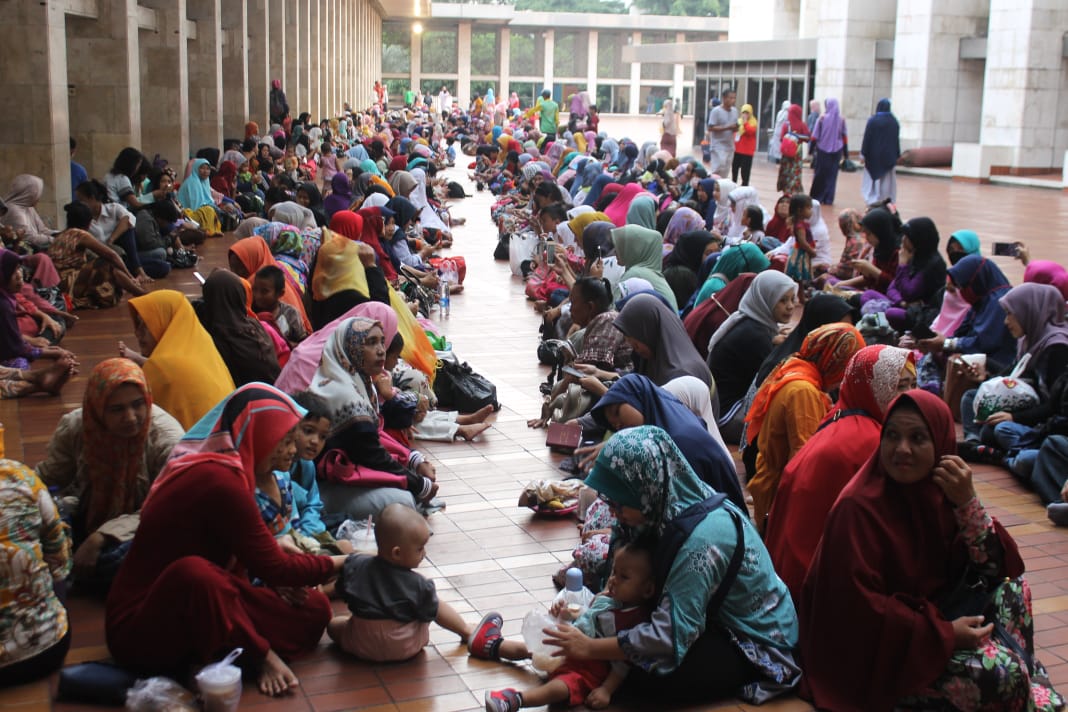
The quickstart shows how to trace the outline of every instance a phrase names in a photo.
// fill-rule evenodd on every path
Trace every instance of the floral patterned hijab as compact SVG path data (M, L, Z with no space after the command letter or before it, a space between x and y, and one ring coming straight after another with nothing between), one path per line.
M309 391L321 397L328 403L331 414L331 436L354 426L360 431L375 432L379 426L379 416L377 395L368 377L362 372L364 351L363 347L373 327L383 328L382 322L369 318L354 317L340 324L331 335L322 353L318 369L312 378Z
M145 448L151 423L152 395L142 369L130 359L112 358L100 362L89 375L83 402L83 426L84 444L83 453L89 487L84 523L86 531L92 532L108 521L120 515L136 512L147 492L137 492L138 476L142 470ZM131 437L116 436L108 432L104 420L104 413L109 400L118 388L129 384L138 389L146 404L146 416L139 431Z

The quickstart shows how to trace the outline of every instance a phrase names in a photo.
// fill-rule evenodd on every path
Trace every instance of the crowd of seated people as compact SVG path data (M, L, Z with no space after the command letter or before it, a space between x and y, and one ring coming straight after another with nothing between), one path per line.
M128 305L133 340L90 370L81 407L62 417L37 468L0 460L1 550L16 574L2 589L33 591L0 614L0 686L26 681L59 668L72 641L64 589L104 597L107 647L115 663L141 676L212 662L235 646L264 695L285 695L299 683L288 661L317 647L325 631L343 651L372 661L408 658L426 645L431 621L457 634L478 659L525 659L526 645L503 637L498 613L467 623L419 573L434 513L450 493L417 441L483 437L492 408L466 414L434 409L435 330L428 318L441 288L443 251L461 244L445 201L458 192L437 172L469 155L471 180L495 194L489 216L500 232L536 238L519 264L555 374L532 428L560 422L587 442L567 464L599 498L587 513L579 565L599 596L579 620L544 632L567 662L542 687L488 691L490 712L557 702L605 707L617 689L674 706L736 697L754 703L798 693L821 709L1060 709L1064 702L1035 656L1030 594L1018 545L977 497L970 462L1002 464L1036 489L1054 522L1068 524L1068 273L1019 249L1025 283L1013 286L967 228L954 231L943 248L935 221L889 203L841 215L846 251L836 263L820 205L802 193L779 196L765 209L756 190L709 173L701 161L597 132L595 107L578 100L566 128L544 130L557 105L548 97L526 112L488 94L469 107L379 106L312 124L307 113L293 119L278 85L280 114L264 134L250 121L244 138L201 149L178 171L125 147L104 176L79 182L62 231L50 231L34 210L41 179L18 175L6 201L0 269L0 395L57 394L80 364L59 342L80 311ZM215 238L226 241L226 268L206 273L196 299L157 283ZM379 522L377 558L353 553L337 526L369 517ZM353 615L335 618L328 596L342 596Z

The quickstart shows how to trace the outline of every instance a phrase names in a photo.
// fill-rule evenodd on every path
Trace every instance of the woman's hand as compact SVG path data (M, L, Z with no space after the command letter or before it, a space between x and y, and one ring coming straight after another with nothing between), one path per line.
M73 558L73 572L76 577L91 577L93 573L103 547L106 542L106 537L98 532L94 532L82 542L75 552Z
M1029 250L1024 243L1018 241L1014 243L1017 251L1014 258L1019 260L1026 267L1031 260Z
M280 550L288 554L303 554L303 551L290 536L286 535L276 540Z
M602 259L599 256L591 265L588 271L589 276L599 279L603 279L604 267Z
M992 414L983 422L987 425L994 425L1005 422L1013 422L1013 414L1003 411L999 411Z
M975 650L988 639L993 630L993 623L982 625L984 620L983 616L966 616L955 619L952 623L955 649L962 650Z
M372 377L372 381L376 390L382 399L387 401L392 399L394 395L394 390L392 386L392 375L387 371L383 371Z
M43 312L40 313L41 323L40 333L43 333L50 328L58 338L62 331L60 325L48 315Z
M976 496L971 470L961 457L954 455L947 455L942 458L932 472L932 479L943 491L952 504L957 507L963 506Z
M365 268L375 266L375 253L373 248L369 245L362 242L357 242L357 253L360 261Z
M946 337L940 334L936 334L935 336L927 339L922 339L917 343L918 349L924 353L937 353L943 350Z
M578 458L577 463L579 468L584 471L588 471L592 466L604 446L604 442L590 446L577 448L574 452L574 456Z
M584 660L591 659L591 639L574 626L567 624L562 624L554 628L546 628L541 631L547 636L542 642L546 645L557 647L559 649L552 653L552 657L565 657L576 660Z
M583 389L598 397L602 396L606 393L608 389L600 379L592 375L581 378L579 382Z
M142 367L147 360L143 355L127 346L123 341L118 341L118 353L120 358L126 358L136 363Z
M876 278L880 275L881 271L880 269L868 260L860 259L851 261L853 269L865 277Z

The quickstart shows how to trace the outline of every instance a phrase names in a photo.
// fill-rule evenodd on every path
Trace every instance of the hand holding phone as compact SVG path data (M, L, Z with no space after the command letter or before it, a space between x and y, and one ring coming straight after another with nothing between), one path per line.
M1019 247L1018 243L1014 242L994 242L992 247L994 256L1005 256L1016 257Z

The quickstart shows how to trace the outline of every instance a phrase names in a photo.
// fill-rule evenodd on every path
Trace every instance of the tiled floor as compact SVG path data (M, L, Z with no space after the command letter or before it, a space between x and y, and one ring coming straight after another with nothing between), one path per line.
M490 608L504 613L506 634L517 635L521 618L530 608L545 605L555 593L549 577L569 556L576 541L575 522L536 519L515 504L521 487L530 479L559 476L544 443L544 432L527 430L525 420L539 412L538 385L545 375L536 362L537 320L523 296L522 284L490 256L497 238L486 216L491 197L481 193L456 208L469 222L458 230L455 253L465 255L469 267L466 293L454 298L452 315L442 323L457 352L497 385L502 408L493 427L478 443L432 444L425 449L437 465L447 510L430 518L434 533L422 572L435 579L441 596L473 620ZM249 689L241 705L260 710L452 711L481 709L482 692L489 687L532 684L536 677L524 666L494 664L470 659L453 635L435 629L425 652L407 664L368 665L343 657L326 642L312 655L293 665L303 685L295 696L273 701ZM906 216L926 214L934 217L944 236L962 226L977 229L984 241L1022 239L1030 243L1035 258L1062 259L1068 242L1061 228L1068 223L1068 197L1052 191L964 184L923 177L899 177L900 207ZM1049 525L1037 500L1000 469L977 468L982 498L1020 542L1034 593L1040 655L1061 688L1068 688L1068 534ZM6 427L7 455L38 463L60 413L80 405L85 379L78 377L60 398L0 402L0 418ZM133 337L126 307L86 314L66 343L81 356L83 372L114 352L116 339ZM106 658L101 603L77 597L71 603L74 634L69 663ZM55 679L0 692L0 707L21 712L76 709L53 700ZM859 174L840 176L839 207L859 206ZM758 159L753 182L766 199L774 193L775 169ZM193 295L199 291L187 270L165 283ZM205 266L225 263L222 241L207 246ZM793 699L763 706L767 710L809 709L803 702ZM1023 270L1010 260L995 258L1017 282ZM837 246L841 246L832 208L825 213ZM745 709L736 700L700 708Z

